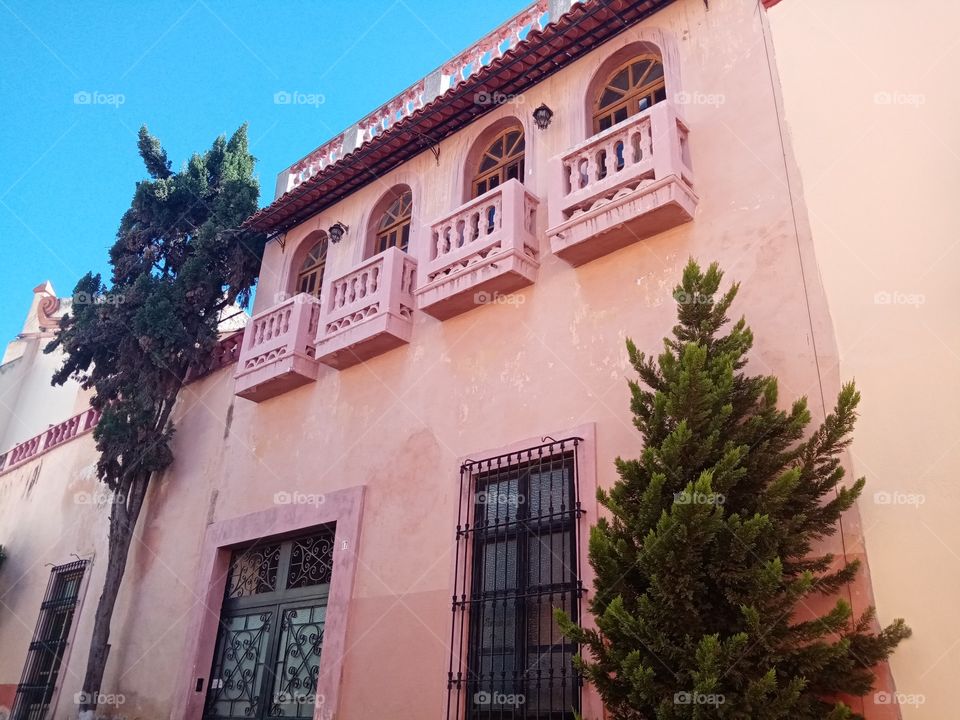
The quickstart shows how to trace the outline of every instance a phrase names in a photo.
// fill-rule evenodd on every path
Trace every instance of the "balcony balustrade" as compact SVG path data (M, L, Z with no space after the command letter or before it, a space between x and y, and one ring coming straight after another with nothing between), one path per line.
M318 366L314 354L313 342L317 329L320 312L320 302L311 295L300 293L254 316L246 328L235 375L237 395L258 403L317 379Z
M316 336L316 357L319 362L341 370L374 357L409 342L411 333L414 303L413 291L416 284L417 261L394 246L385 251L366 260L348 273L332 281L324 288L322 308Z
M621 248L636 241L668 230L692 219L698 200L692 189L693 177L690 165L686 126L678 116L674 106L668 99L598 134L552 160L548 235L552 252L573 265L579 265Z
M418 308L442 320L494 300L499 295L513 292L534 282L539 267L536 231L536 214L539 200L516 179L511 180L466 203L432 225L428 251L429 260L424 260L421 269L422 281L415 294Z
M88 409L60 423L51 426L43 432L27 440L16 445L8 451L0 456L0 472L4 472L24 463L38 456L59 445L63 444L84 433L91 431L98 423L101 415L99 411L93 408Z

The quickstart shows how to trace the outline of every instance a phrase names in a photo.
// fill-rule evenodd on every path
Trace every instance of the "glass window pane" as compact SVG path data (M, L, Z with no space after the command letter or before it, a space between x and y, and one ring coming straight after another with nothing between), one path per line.
M227 598L239 598L251 595L274 591L276 587L277 575L280 553L280 544L271 544L234 552L230 565L227 583Z
M509 651L516 647L516 631L517 613L516 600L511 598L482 602L481 639L480 637L481 651L486 654Z
M251 613L221 618L221 627L211 675L208 685L209 690L206 715L229 718L253 716L259 709L263 687L263 676L271 629L272 613L268 611L256 611Z
M556 649L550 652L535 652L528 654L524 668L524 676L527 693L526 704L536 708L542 713L552 712L569 713L575 701L575 678L573 669L571 652Z
M274 666L274 685L271 699L272 705L269 715L273 717L312 718L316 699L316 690L324 632L326 604L319 604L287 609L282 612L280 634Z
M547 535L531 537L528 541L528 564L527 581L529 586L546 586L570 582L575 575L573 563L570 551L570 532L560 532Z
M648 74L646 78L646 83L654 82L653 81L663 77L664 73L663 66L660 62L656 62L653 67Z
M570 509L570 469L568 465L564 465L557 468L531 472L529 481L530 489L530 517L534 518L553 515Z
M649 70L651 64L651 60L642 60L631 64L632 80L632 85L639 85L644 78L644 74Z
M621 100L624 95L608 88L604 90L600 97L599 106L600 108L604 108Z
M334 539L331 533L320 534L292 541L286 586L289 589L330 583L333 560L333 549Z
M626 91L629 87L628 69L624 68L615 75L610 81L608 85L614 88Z
M517 546L515 539L496 543L489 543L484 546L482 552L482 559L483 567L481 579L481 592L493 592L516 588L518 581Z

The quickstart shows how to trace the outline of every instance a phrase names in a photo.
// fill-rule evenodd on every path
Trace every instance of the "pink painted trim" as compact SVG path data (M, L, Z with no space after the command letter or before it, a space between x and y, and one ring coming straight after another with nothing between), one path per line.
M213 657L231 548L259 539L302 531L336 521L333 571L328 602L314 720L333 720L337 717L340 683L343 671L349 608L355 578L364 492L363 485L326 494L321 504L285 505L210 524L204 536L197 578L198 598L191 611L182 668L174 700L172 717L188 720L201 720ZM195 685L197 678L203 678L203 690L196 692Z
M577 445L576 458L578 477L578 493L583 514L578 526L578 548L580 577L584 590L581 620L585 626L595 628L595 623L587 608L588 599L592 592L594 573L589 563L589 528L597 521L599 506L595 496L598 484L596 451L596 423L588 423L563 430L547 432L543 434L459 458L458 465L462 466L468 462L478 463L488 459L542 445L551 439L560 440L577 437L583 440ZM583 687L581 714L584 718L605 719L606 713L599 695L592 685L585 683ZM448 586L453 594L457 586L458 562L471 562L468 551L466 558L456 551L450 567L450 578ZM464 491L458 502L458 510L468 501L469 493ZM460 637L454 637L454 643L464 647ZM460 656L461 667L466 668L466 659ZM464 630L469 631L465 623Z

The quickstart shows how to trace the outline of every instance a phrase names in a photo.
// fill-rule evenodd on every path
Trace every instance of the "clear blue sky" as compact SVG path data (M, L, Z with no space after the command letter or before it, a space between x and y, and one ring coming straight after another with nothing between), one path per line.
M19 330L35 285L49 278L60 296L70 295L77 279L89 269L106 273L107 250L144 168L136 152L136 131L144 123L160 138L176 168L195 151L206 149L217 135L230 133L246 120L261 182L261 206L271 200L276 173L345 128L529 4L529 0L486 0L480 4L433 0L301 1L283 0L100 0L96 2L0 0L0 297L0 350ZM284 91L323 95L322 105L276 105L274 94Z

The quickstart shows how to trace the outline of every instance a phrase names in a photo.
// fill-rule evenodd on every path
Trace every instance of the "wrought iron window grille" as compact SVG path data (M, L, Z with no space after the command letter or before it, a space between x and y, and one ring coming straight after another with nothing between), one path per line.
M69 642L71 628L85 570L88 564L88 560L79 560L52 568L23 671L10 714L11 720L41 720L46 717L56 689L64 654Z
M321 701L316 695L330 583L332 574L335 533L332 525L310 535L286 540L263 540L254 545L234 551L229 565L219 630L207 691L204 719L256 718L262 720L277 718L313 718L315 705Z
M536 718L554 720L572 720L581 707L582 679L571 664L578 647L561 634L553 617L553 608L560 608L579 620L583 593L579 560L581 507L578 484L578 454L584 439L573 437L557 440L545 437L540 445L486 459L465 461L460 470L460 500L456 533L455 585L452 600L447 720L468 720Z

